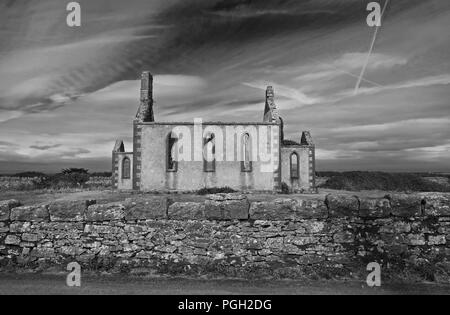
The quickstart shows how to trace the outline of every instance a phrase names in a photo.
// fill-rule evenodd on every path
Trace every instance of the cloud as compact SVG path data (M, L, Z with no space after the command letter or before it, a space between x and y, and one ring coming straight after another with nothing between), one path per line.
M62 146L62 144L57 144L53 145L33 145L29 147L32 149L33 149L45 151L53 148L57 148Z
M428 87L438 85L450 85L450 73L441 75L426 77L421 78L397 83L384 86L372 87L368 87L360 88L358 92L359 95L370 95L374 94L393 90L408 89L422 87ZM344 97L350 97L352 92L348 91L341 92L339 96Z
M265 91L268 85L273 85L275 90L276 95L292 100L296 101L298 106L305 105L311 105L319 103L322 101L320 98L311 97L302 92L298 89L294 89L284 85L276 84L271 84L259 81L257 82L243 82L242 84L250 87Z
M16 144L8 141L0 141L0 149L5 148L9 148L18 146Z
M76 148L74 149L68 150L61 153L61 158L65 159L68 158L81 157L79 156L87 154L91 153L91 151L87 149L81 148Z
M9 120L18 118L23 115L23 112L14 110L4 110L0 109L0 123L5 122Z
M296 76L294 80L303 82L320 81L330 81L343 76L349 76L357 79L359 72L363 66L367 57L367 53L345 53L335 60L323 60L319 61L315 60L312 65L303 66L295 70L296 73L302 73L302 75ZM406 65L408 61L405 57L401 57L378 53L373 53L372 55L366 71L379 71L388 69L390 70L394 67L398 67ZM371 80L363 78L363 81L375 86L381 87L382 85Z

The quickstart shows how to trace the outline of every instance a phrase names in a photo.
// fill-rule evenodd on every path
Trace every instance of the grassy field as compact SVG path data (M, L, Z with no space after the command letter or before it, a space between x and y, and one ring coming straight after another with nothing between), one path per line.
M279 194L279 198L296 197L309 198L324 197L330 193L335 193L352 195L357 191L359 196L382 197L391 192L404 192L408 193L419 192L450 192L450 186L449 182L450 174L406 173L360 172L318 172L316 182L319 189L318 195L311 195ZM93 199L100 203L121 201L136 194L131 192L119 192L111 190L109 174L98 174L90 175L82 185L73 182L70 177L63 177L63 186L59 175L50 181L50 186L43 188L34 185L41 177L46 175L33 172L29 172L12 176L0 176L0 200L17 199L25 205L35 204L58 200ZM198 194L184 195L169 195L175 201L197 201L204 200L204 194L212 191L200 190ZM262 201L275 198L272 194L249 194L250 201Z
M450 192L450 185L449 183L450 175L446 174L414 173L397 173L375 172L364 172L355 171L351 172L318 172L318 186L324 188L339 190L357 191L366 190L377 190L401 192Z

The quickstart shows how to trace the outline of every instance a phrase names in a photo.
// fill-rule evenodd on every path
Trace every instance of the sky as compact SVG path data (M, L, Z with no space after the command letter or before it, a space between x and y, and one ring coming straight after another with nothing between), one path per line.
M360 89L355 94L355 86L367 58L375 29L366 24L368 0L78 0L81 7L81 26L70 28L66 23L68 0L1 0L0 8L0 173L15 173L27 170L53 172L66 167L84 167L94 171L111 170L111 153L116 139L124 139L127 151L132 149L132 122L139 104L139 79L141 71L150 70L154 76L155 120L160 121L192 121L195 117L208 121L262 121L264 106L264 91L267 85L274 86L276 104L285 123L285 137L299 142L302 130L310 130L316 143L317 170L450 171L450 38L450 2L446 0L391 0L388 4L363 76Z

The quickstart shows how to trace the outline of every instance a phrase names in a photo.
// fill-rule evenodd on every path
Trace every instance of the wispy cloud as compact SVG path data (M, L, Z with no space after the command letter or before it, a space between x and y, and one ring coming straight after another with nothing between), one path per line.
M388 91L404 89L408 89L422 87L428 87L438 85L450 85L450 74L444 74L440 75L421 78L393 84L383 86L369 87L360 88L358 93L364 95L369 95ZM351 97L353 94L348 90L338 94L341 97Z
M297 102L297 106L307 105L311 105L319 103L324 100L317 97L311 97L300 91L300 89L296 89L283 85L279 84L260 81L255 82L243 82L242 84L249 87L254 88L261 90L266 90L268 85L272 85L276 90L276 95L279 97L285 98L293 100Z
M53 145L33 145L29 147L32 149L33 149L45 151L50 149L57 148L62 146L62 144L57 144Z

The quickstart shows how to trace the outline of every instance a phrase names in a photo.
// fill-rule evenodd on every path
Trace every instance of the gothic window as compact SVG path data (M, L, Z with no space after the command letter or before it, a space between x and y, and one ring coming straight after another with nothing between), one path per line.
M176 172L178 167L178 163L176 158L177 148L176 144L178 140L179 139L175 136L171 134L169 134L167 144L167 171L170 172Z
M290 159L290 166L291 178L294 179L298 179L299 177L299 159L298 154L294 152L294 153L291 154Z
M122 178L125 179L130 179L131 177L131 163L129 158L127 157L125 157L122 162Z
M203 155L204 161L204 171L207 172L215 172L215 138L214 134L211 134L204 138L204 148L203 152L204 156Z
M251 140L249 134L244 134L242 138L242 151L243 157L241 163L241 168L242 172L252 172L251 151Z

